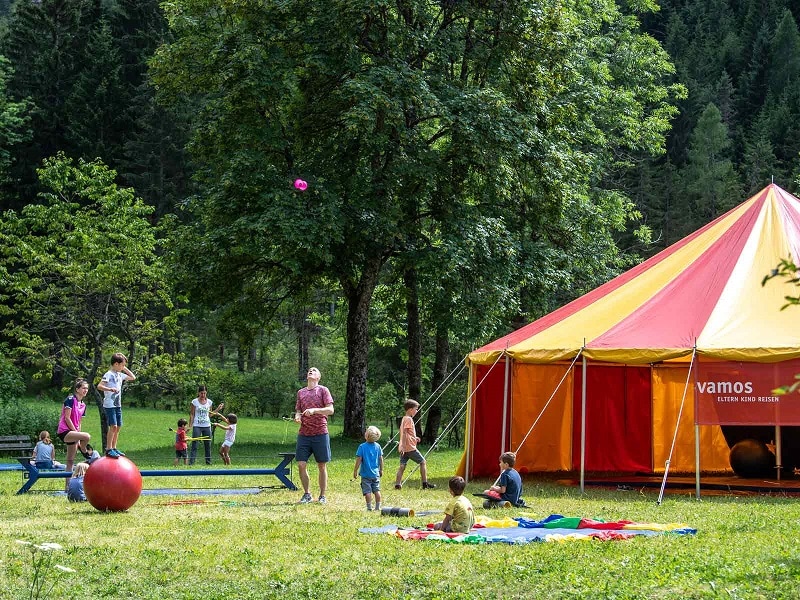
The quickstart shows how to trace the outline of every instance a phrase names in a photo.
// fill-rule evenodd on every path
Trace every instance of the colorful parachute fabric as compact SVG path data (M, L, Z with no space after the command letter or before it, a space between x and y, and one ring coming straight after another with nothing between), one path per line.
M434 540L452 543L480 544L485 543L504 543L520 545L535 542L558 542L578 540L598 540L602 541L625 540L638 536L656 536L668 534L681 535L693 535L697 533L696 529L683 524L636 523L631 521L623 520L609 522L593 519L574 517L553 514L542 520L537 520L527 515L511 518L493 519L480 515L476 516L476 525L468 534L436 532L430 525L426 528L402 528L395 525L389 525L378 528L363 528L358 531L365 533L387 533L405 540Z

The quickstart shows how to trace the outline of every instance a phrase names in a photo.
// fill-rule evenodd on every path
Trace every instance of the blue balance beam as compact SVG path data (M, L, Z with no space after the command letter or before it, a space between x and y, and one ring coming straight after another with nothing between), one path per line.
M172 469L140 470L141 476L146 477L170 476L174 477L197 476L237 475L273 475L288 489L294 491L298 489L292 481L286 476L290 474L290 465L294 458L295 453L279 453L282 461L274 468L245 468L180 470ZM41 470L30 464L30 457L19 457L18 459L24 471L23 476L26 480L22 487L16 492L17 495L26 493L39 479L62 478L71 477L71 472L60 470Z

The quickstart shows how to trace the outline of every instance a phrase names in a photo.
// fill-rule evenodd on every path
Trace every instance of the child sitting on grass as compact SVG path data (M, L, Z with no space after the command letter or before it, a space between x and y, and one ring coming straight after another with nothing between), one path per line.
M99 452L93 448L91 444L86 445L87 450L87 454L86 461L87 465L91 465L94 462L100 458Z
M524 507L526 502L521 498L522 488L522 482L521 477L514 467L516 460L516 454L512 452L505 452L500 456L500 460L501 475L496 485L491 486L485 493L499 496L495 499L485 500L483 504L484 508L495 508L505 506L507 502L514 507Z
M87 500L84 489L84 477L89 467L88 462L82 462L77 464L73 467L72 476L68 485L67 497L70 502L81 502Z
M380 481L383 471L383 456L381 446L377 443L381 436L380 430L374 426L369 426L365 432L365 441L357 449L353 476L354 480L357 475L361 475L361 490L366 502L367 511L372 511L372 497L375 496L375 510L380 510L382 499L380 489Z
M466 484L465 480L459 476L454 476L449 481L449 491L452 497L453 497L445 509L445 517L443 521L435 524L434 529L446 532L468 533L475 523L474 511L470 501L463 494Z

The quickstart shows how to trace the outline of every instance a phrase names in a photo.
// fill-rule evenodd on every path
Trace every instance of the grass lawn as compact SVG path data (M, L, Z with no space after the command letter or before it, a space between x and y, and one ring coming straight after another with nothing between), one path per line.
M398 520L365 511L358 483L351 480L356 443L334 438L328 505L297 505L301 493L269 489L255 495L223 496L143 496L127 513L100 513L87 504L75 504L43 492L14 496L21 483L19 472L0 472L0 550L1 598L27 598L31 579L30 552L14 540L61 543L55 562L76 570L75 574L50 570L56 583L51 598L196 598L200 599L283 598L800 598L800 499L778 497L709 497L698 502L690 495L668 495L661 507L655 505L656 493L589 490L582 498L577 489L526 478L524 494L533 516L562 515L665 523L682 522L698 529L698 535L634 539L622 542L534 543L526 546L445 544L437 542L406 542L390 536L359 534L358 528L393 523L422 524L437 517ZM143 469L172 465L172 433L180 414L126 408L119 446ZM387 460L384 481L384 505L411 507L418 511L443 509L447 501L446 483L460 459L459 450L437 451L429 456L429 470L440 489L421 491L417 472L400 492L391 485L398 462L396 452ZM279 450L293 450L296 425L282 421L242 419L232 451L234 466L275 466ZM271 477L145 478L144 487L247 487L272 485L278 481ZM90 411L83 428L99 439L98 415ZM34 490L59 489L61 480L39 481ZM470 482L468 494L485 489L489 481ZM167 505L171 500L204 499L203 504ZM509 509L494 514L517 514ZM311 468L315 488L316 468Z

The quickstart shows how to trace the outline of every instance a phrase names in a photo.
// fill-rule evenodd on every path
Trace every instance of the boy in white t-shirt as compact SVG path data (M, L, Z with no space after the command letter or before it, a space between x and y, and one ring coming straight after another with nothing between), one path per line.
M127 358L121 353L114 353L112 357L110 370L105 373L96 388L104 393L103 407L108 425L106 456L116 458L126 455L117 449L119 431L122 425L121 397L123 382L136 380L135 376L127 367Z

